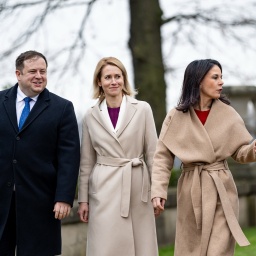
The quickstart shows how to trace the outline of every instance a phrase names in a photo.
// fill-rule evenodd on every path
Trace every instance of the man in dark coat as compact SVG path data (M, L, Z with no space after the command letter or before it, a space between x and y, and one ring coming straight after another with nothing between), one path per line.
M69 101L49 92L46 88L47 80L47 61L44 55L35 51L28 51L21 54L16 60L16 75L18 83L11 88L0 92L0 256L14 256L16 251L16 256L52 256L61 254L61 220L69 215L73 203L79 167L80 151L80 146L77 122L74 111L73 104ZM26 119L26 112L30 112ZM23 99L29 97L29 101Z

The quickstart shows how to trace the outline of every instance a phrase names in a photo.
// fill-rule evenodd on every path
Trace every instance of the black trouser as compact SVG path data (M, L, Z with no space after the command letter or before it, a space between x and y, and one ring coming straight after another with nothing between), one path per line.
M15 192L13 192L11 204L8 217L3 233L2 237L0 241L0 255L3 256L15 256L16 240L16 217L15 196Z

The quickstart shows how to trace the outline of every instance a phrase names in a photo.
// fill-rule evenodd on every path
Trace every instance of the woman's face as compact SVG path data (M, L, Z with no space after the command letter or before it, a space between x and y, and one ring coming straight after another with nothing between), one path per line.
M102 69L101 73L101 77L99 82L98 83L99 86L101 86L104 92L106 97L114 97L121 96L122 94L122 89L124 85L124 79L122 73L122 71L117 67L113 65L107 65Z
M222 79L222 74L220 68L216 65L214 65L208 72L202 81L200 85L200 99L203 100L217 99L220 97L222 90L223 85L224 83Z

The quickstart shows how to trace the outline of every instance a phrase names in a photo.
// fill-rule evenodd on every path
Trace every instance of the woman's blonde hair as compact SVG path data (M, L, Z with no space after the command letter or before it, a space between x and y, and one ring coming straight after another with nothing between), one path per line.
M118 67L121 71L123 76L124 81L124 85L122 90L124 95L125 94L131 96L136 94L136 92L132 90L132 89L128 81L128 77L127 72L124 66L121 61L114 57L103 57L98 63L96 67L94 72L93 83L93 99L99 99L100 101L104 100L105 97L104 92L101 86L98 84L101 78L102 72L102 70L105 66L110 65Z

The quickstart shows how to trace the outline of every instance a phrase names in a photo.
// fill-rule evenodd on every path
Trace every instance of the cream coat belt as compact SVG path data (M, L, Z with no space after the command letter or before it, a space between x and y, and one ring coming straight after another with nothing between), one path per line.
M222 162L217 162L210 164L196 163L194 164L182 165L183 172L194 171L192 185L191 190L191 194L193 209L195 216L197 227L197 229L202 229L202 190L200 181L201 171L207 171L212 178L215 184L221 203L229 228L231 232L237 243L241 246L246 246L250 244L242 231L235 214L229 199L227 193L226 189L222 181L219 177L217 171L222 170L227 170L229 169L226 161L220 161Z
M138 158L129 159L121 158L114 158L102 156L97 155L97 164L100 164L108 166L123 167L122 182L121 209L121 213L120 213L122 217L128 217L129 213L130 206L131 188L131 177L132 167L140 166L141 164L142 168L143 180L142 188L141 199L144 203L148 201L148 194L149 186L148 182L149 178L149 174L145 163L142 155Z

